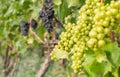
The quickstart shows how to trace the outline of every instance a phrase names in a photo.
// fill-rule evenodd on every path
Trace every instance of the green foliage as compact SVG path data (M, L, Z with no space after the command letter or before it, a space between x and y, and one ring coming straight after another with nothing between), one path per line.
M37 19L38 13L40 9L39 2L39 0L10 0L6 1L4 0L0 0L0 10L1 8L0 15L0 41L2 44L2 49L0 52L3 56L5 53L6 49L8 45L12 45L14 47L14 51L10 53L11 56L15 56L13 54L17 52L23 54L26 52L28 47L29 47L33 48L39 44L39 43L34 40L34 37L29 34L29 36L25 37L21 36L19 25L19 24L22 19L28 21L30 17ZM89 77L96 77L99 75L103 75L103 77L120 77L119 73L120 71L120 49L117 44L118 43L110 43L101 48L99 48L97 52L93 51L94 50L88 49L85 53L85 60L83 63L83 67L85 72L88 76ZM79 7L80 8L85 2L85 0L54 0L55 15L64 23L64 18L69 15L73 16L72 18L71 16L70 22L72 22L76 21L76 10L77 12ZM69 53L63 50L57 49L54 52L58 59L68 59ZM35 31L43 40L43 34L45 31L43 27L39 26L38 27ZM104 0L104 4L110 3L111 0ZM30 46L28 43L28 42L32 44ZM42 25L40 21L39 25ZM67 66L70 67L70 66L71 65Z
M115 77L119 77L119 73L118 70L120 66L120 56L119 52L120 54L120 49L117 44L118 43L110 43L112 44L107 44L109 45L105 46L104 50L106 51L107 57L107 58L112 65L112 72L111 70L112 73Z
M0 24L0 42L2 42L2 52L4 55L5 50L8 45L13 45L14 51L15 52L24 53L22 52L26 51L27 45L26 40L28 39L25 37L21 36L19 24L21 20L27 20L25 21L29 20L29 19L32 15L34 19L35 18L38 12L39 8L37 8L37 9L36 11L35 7L40 7L38 5L38 0L30 0L32 1L26 0L11 0L7 1L1 0L0 3L0 10L1 8L0 15L0 21L1 19ZM34 15L31 14L34 13Z
M72 7L73 6L78 6L79 4L79 0L66 0L68 4L68 8Z
M53 0L55 5L59 6L60 5L62 4L62 1L60 0Z
M85 2L85 0L63 0L65 1L61 0L53 0L55 5L59 6L63 3L61 2L67 2L68 6L67 5L68 8L75 7L79 7L79 6L84 4Z
M73 12L75 13L76 9L79 10L77 9L85 3L85 0L53 0L55 5L54 9L55 8L56 15L64 24L64 18L69 15L71 15L72 11ZM74 18L71 18L71 20L74 20Z
M112 0L104 0L104 4L110 3Z
M99 52L95 52L90 49L86 52L86 57L85 61L83 65L84 65L84 69L88 75L90 77L95 77L99 75L103 75L105 77L112 77L109 75L113 75L115 77L119 77L119 72L118 72L120 61L120 56L119 52L120 54L120 49L117 45L117 43L111 43L107 45L103 48L98 50L102 50ZM106 52L103 52L104 51Z
M97 61L98 57L96 60L96 56L97 58L100 54L99 53L95 54L95 52L91 50L88 50L86 53L86 58L84 63L83 64L85 70L89 77L95 77L101 74L102 75L108 73L110 70L111 72L111 65L106 59L106 58L102 60L104 61L100 62ZM101 53L101 57L105 54L102 55Z

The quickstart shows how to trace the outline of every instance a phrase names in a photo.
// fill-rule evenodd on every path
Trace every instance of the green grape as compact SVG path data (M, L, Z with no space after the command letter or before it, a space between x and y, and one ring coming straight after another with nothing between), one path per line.
M109 22L104 20L103 23L103 25L104 27L108 27L109 26Z
M99 33L98 35L97 33L97 39L104 39L104 35L105 36L103 33Z
M91 38L95 38L97 36L97 32L93 30L91 30L89 34L89 35Z
M72 67L75 73L77 73L81 72L82 68L82 64L84 60L83 58L84 54L83 50L84 51L85 50L84 47L86 46L82 46L82 42L81 44L76 44L74 48L74 49L75 50L71 49L76 52L73 52L73 56L71 57L72 61Z
M96 42L97 44L97 39L93 38L92 38L87 42L87 46L91 48L95 45Z
M98 42L98 46L101 47L103 47L105 45L105 41L103 40L99 40Z
M98 33L100 33L104 32L104 28L102 26L98 26L95 28Z
M110 29L109 28L105 28L104 31L105 34L109 35L110 33Z

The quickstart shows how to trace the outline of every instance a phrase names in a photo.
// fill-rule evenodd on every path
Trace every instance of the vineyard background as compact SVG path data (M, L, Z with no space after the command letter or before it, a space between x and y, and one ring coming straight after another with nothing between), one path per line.
M84 69L81 73L81 75L78 75L74 73L74 69L71 69L72 65L72 61L71 61L70 57L73 56L73 53L66 52L67 50L56 49L53 53L57 54L57 59L54 59L57 61L51 61L50 58L50 54L52 51L55 45L60 41L59 36L62 32L66 32L67 30L63 24L72 25L70 23L74 23L76 24L72 24L73 28L71 29L75 28L76 25L80 15L78 13L81 8L85 5L85 1L96 1L98 0L10 0L6 1L4 0L0 0L0 77L39 77L38 75L42 73L44 75L40 77L93 77L119 77L120 75L120 56L119 39L115 42L118 35L118 39L120 31L115 31L119 33L115 36L116 38L114 39L114 35L111 31L111 35L110 38L112 42L106 45L102 48L98 48L99 52L95 52L91 49L87 49L89 50L85 52L85 62L83 63ZM49 1L53 1L54 4L52 12L54 16L50 18L54 25L53 30L53 32L49 32L49 29L45 26L43 21L44 19L44 14L42 19L42 15L40 15L40 11L47 13L46 12L45 7L49 6L43 6L46 4L45 1L49 3ZM28 35L24 37L24 32L22 32L21 25L21 21L28 23L22 26L29 25L28 28ZM112 0L101 0L99 2L103 3L105 6L108 2L109 5ZM33 23L32 19L36 20L38 25L36 29L33 28ZM115 8L120 9L120 7L116 6ZM54 57L51 53L53 60L56 55ZM47 61L47 65L43 63ZM45 66L41 70L42 65ZM118 19L120 15L118 12ZM118 0L113 0L113 1L120 1ZM114 14L117 11L113 11ZM42 20L39 20L40 16ZM67 38L65 41L69 41ZM51 7L47 8L48 9L52 7L52 4ZM90 13L88 8L88 13ZM77 31L79 29L76 29L76 33ZM119 5L120 3L120 2L117 4ZM102 6L101 4L100 7ZM68 29L70 28L69 26ZM75 41L76 43L76 38ZM70 50L72 49L71 47Z
M11 60L12 62L16 53L20 54L19 61L15 63L17 63L17 64L15 68L14 77L34 77L37 73L40 68L40 65L44 62L43 51L41 51L41 46L35 37L31 34L27 37L22 36L20 30L20 21L22 20L29 21L30 18L34 18L36 21L38 17L38 14L42 6L42 0L8 0L10 1L1 0L0 3L0 10L1 8L0 15L0 44L1 42L0 49L0 66L1 64L0 71L0 76L2 77L4 73L4 67L5 63L4 63L6 52L8 46L12 46L13 48L13 49L10 53ZM54 6L55 12L55 16L63 23L65 17L71 13L69 12L73 10L72 8L68 8L68 5L65 4L70 1L58 0L54 0L55 5ZM49 69L45 75L45 77L66 77L67 75L66 71L62 64L62 62L52 62ZM45 30L42 25L40 21L36 30L34 30L38 35L41 39L44 39L43 35L44 37ZM63 9L64 8L66 9Z

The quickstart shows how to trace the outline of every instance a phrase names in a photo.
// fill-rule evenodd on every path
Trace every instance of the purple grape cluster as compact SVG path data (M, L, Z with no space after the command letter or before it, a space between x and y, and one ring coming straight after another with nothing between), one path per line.
M54 15L53 4L52 0L44 0L45 4L41 11L39 13L39 19L41 19L44 26L49 33L53 30L53 21Z
M29 29L30 23L29 23L25 21L21 20L20 23L20 30L23 36L27 36L28 35L28 31ZM34 29L36 29L38 24L36 20L32 19L31 23L31 27Z
M20 23L20 29L23 36L27 36L28 34L29 26L28 22L26 22L22 20Z
M36 29L38 24L36 20L34 19L32 19L32 28L35 29Z

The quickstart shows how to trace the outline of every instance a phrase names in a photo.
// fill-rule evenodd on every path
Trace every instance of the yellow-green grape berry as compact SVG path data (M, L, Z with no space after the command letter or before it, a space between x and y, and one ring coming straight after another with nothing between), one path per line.
M64 46L67 47L68 45L68 43L66 42L64 42Z
M68 51L70 49L67 47L65 47L65 50Z
M109 25L109 22L105 20L103 22L103 26L106 27L110 26Z
M99 33L97 36L97 39L103 39L105 35L103 33Z
M110 35L110 29L109 28L105 28L104 31L105 34Z
M96 38L97 36L97 32L93 30L91 32L90 30L89 36L92 38Z
M103 47L105 45L105 41L103 40L99 40L98 42L98 46L101 47Z
M104 32L104 28L101 26L97 26L96 29L97 32L100 33Z
M97 39L93 38L92 38L87 42L87 46L91 48L97 43Z

